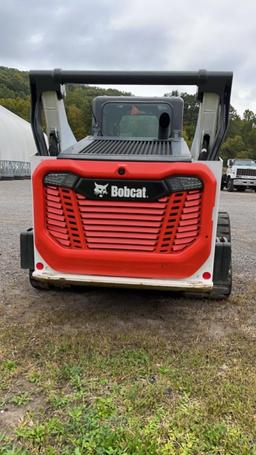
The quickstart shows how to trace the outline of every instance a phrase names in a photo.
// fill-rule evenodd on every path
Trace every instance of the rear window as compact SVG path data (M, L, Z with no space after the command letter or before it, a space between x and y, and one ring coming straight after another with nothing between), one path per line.
M125 138L158 138L159 118L162 113L167 112L171 118L171 107L166 103L117 103L113 102L111 103L106 103L103 107L103 117L102 132L103 136L107 136Z

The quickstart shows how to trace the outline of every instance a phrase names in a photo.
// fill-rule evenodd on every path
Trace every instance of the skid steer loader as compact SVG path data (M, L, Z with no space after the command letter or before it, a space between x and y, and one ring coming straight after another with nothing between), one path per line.
M47 288L51 286L84 285L118 286L198 292L224 299L231 293L231 243L228 213L218 211L222 170L222 163L216 159L228 125L232 72L115 72L69 71L55 70L51 71L30 71L32 109L32 127L38 153L32 160L33 228L21 234L21 268L29 269L31 285L37 288ZM183 100L179 97L98 97L94 99L92 109L92 134L77 142L68 124L64 104L64 87L65 83L91 84L198 85L199 114L191 151L182 136L183 116ZM48 144L45 139L42 124L42 112L44 114Z

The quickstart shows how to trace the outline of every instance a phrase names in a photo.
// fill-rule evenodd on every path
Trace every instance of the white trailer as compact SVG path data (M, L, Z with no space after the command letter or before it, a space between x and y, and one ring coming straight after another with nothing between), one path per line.
M31 172L30 169L30 165L31 157L36 154L36 148L32 132L30 123L26 121L2 106L0 106L0 179L9 178L22 178L29 177Z

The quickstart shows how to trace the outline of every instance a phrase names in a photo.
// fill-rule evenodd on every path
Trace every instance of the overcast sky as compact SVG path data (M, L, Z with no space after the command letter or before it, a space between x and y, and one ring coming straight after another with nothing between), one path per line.
M53 68L74 69L159 70L196 70L204 68L211 70L233 70L234 74L232 105L241 113L248 107L256 113L256 0L246 0L238 3L233 0L115 0L71 0L67 1L55 0L0 0L0 65L14 67L20 69L49 69ZM147 88L129 87L134 94L160 95L172 89L164 87Z

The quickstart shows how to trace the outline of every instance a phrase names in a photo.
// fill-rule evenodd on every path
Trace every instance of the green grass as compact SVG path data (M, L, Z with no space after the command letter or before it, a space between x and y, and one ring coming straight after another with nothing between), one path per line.
M234 455L256 454L256 385L255 342L247 338L234 335L228 339L200 342L195 339L185 342L147 330L115 331L90 330L86 328L71 334L62 334L49 327L47 331L35 324L26 326L9 325L1 327L0 344L0 408L3 430L0 425L0 455L48 454L103 455L147 455L160 454L199 455L203 454ZM23 411L21 419L13 425L5 425L4 416L15 409Z

